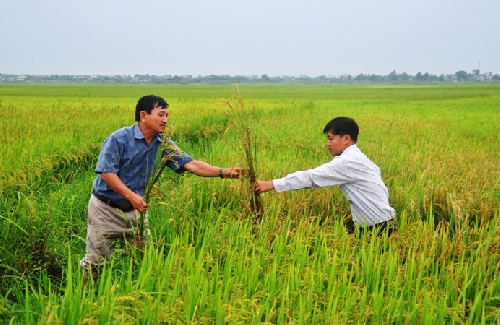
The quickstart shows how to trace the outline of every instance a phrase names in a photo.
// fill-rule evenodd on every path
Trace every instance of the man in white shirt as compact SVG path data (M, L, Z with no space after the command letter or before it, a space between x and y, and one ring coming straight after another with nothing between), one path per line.
M386 228L391 233L394 228L391 224L396 212L390 205L388 190L382 179L379 167L370 160L356 145L359 132L358 124L352 118L344 117L337 117L330 121L325 127L323 131L328 140L328 148L334 159L316 168L304 171L298 171L282 178L269 181L256 181L254 191L258 194L274 190L281 192L305 188L312 189L319 187L339 186L347 200L350 201L352 220L345 225L349 233L354 233L356 228L362 230L375 228L376 234L381 234Z

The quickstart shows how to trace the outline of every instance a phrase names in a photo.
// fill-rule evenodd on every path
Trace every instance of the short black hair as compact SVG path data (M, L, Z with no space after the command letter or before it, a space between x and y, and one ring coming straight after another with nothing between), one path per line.
M140 112L142 111L146 111L148 115L152 113L151 112L157 105L163 108L168 109L169 105L162 97L154 95L147 95L140 98L136 106L135 117L135 121L139 121L140 119Z
M336 117L326 124L324 128L323 133L325 134L329 132L333 133L334 135L338 135L342 136L348 134L354 142L357 142L359 132L359 128L356 122L352 118L346 117Z

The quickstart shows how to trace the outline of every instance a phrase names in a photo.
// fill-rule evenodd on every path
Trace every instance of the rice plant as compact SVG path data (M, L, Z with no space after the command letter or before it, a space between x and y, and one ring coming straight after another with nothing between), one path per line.
M234 128L241 139L241 147L243 152L244 164L246 171L245 177L248 181L246 194L249 199L248 206L248 210L254 220L254 223L258 223L261 219L264 211L264 207L260 195L256 194L253 189L253 185L257 179L257 148L255 145L256 138L255 134L259 131L258 127L259 117L252 102L245 105L245 100L237 87L237 92L231 99L221 99L217 100L228 108L227 116L228 114L230 126Z
M300 168L310 168L331 158L325 148L322 126L335 115L353 116L361 126L359 145L380 167L396 210L400 230L389 237L377 238L366 233L361 239L346 234L341 221L349 207L337 188L266 195L258 228L248 203L253 192L248 178L241 184L164 171L148 196L151 236L146 236L141 259L133 255L114 258L107 264L98 285L83 286L79 260L85 249L86 209L94 176L92 151L113 128L131 123L134 100L144 93L144 86L0 85L3 94L0 115L0 173L3 192L0 213L0 323L13 324L159 324L216 324L220 323L251 324L355 324L378 323L411 324L497 324L500 317L500 248L499 135L499 85L340 86L318 85L239 85L252 96L251 104L229 85L148 85L148 92L168 92L176 131L167 135L192 155L213 163L250 161L256 178L271 179ZM11 113L44 116L52 123L5 123L16 119ZM12 141L11 133L27 135L23 143ZM75 116L75 128L67 125L67 116ZM26 100L38 104L27 111Z
M149 205L151 193L162 172L169 162L176 163L176 158L182 157L182 151L172 143L170 136L173 131L173 127L169 126L162 135L162 140L153 165L151 169L151 173L146 183L144 194L144 199ZM139 218L139 230L135 239L139 247L143 247L144 235L145 212L141 212Z

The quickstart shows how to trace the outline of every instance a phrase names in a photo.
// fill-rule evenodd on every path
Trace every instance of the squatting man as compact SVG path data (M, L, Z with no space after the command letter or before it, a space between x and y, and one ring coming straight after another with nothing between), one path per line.
M282 178L269 181L258 180L255 184L255 192L259 194L273 190L280 192L302 189L313 189L319 187L339 186L351 207L351 216L345 224L348 232L352 234L356 232L360 233L366 229L370 230L374 227L378 235L385 231L390 235L394 228L392 221L395 215L395 210L390 206L388 190L382 179L379 167L368 158L358 147L356 143L358 138L359 128L357 124L351 117L337 117L328 122L322 131L326 135L328 148L334 159L313 169L302 171L297 171Z

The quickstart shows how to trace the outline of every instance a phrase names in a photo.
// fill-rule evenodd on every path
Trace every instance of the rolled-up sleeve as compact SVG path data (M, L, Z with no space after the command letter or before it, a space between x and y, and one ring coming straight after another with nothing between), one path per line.
M184 165L194 160L190 155L183 151L176 145L174 141L169 140L167 148L163 153L163 157L167 159L166 166L173 170L175 172L179 174L185 172Z

